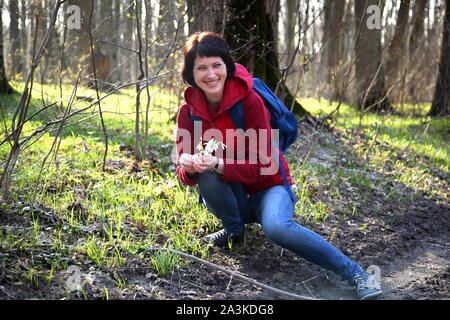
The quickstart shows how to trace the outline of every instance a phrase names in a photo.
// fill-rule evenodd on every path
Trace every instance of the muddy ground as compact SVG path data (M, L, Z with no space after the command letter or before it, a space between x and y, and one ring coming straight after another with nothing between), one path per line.
M364 268L373 270L381 281L383 295L376 299L397 299L450 299L450 275L450 204L442 196L398 185L401 195L394 199L384 197L388 191L382 190L368 193L343 183L338 186L341 196L349 202L355 202L356 215L343 212L329 212L326 221L308 223L307 227L320 234ZM287 297L239 280L209 266L185 259L181 267L165 277L160 277L151 266L149 255L143 254L139 256L127 256L127 266L113 269L95 267L88 263L80 267L80 278L83 283L83 291L68 292L66 285L73 275L56 270L50 283L41 278L39 285L33 285L18 276L29 268L31 258L15 260L15 266L7 265L0 266L0 299L211 299L292 299ZM269 242L265 237L259 225L248 226L245 245L220 249L212 248L208 261L273 287L304 296L321 299L355 299L354 290L348 287L333 274ZM351 153L351 146L345 145L340 134L335 132L322 134L319 140L310 128L303 127L295 147L290 149L289 158L308 158L308 162L316 162L328 165L346 167L345 163L331 151L337 148L349 148L347 158L352 157L361 167L365 164ZM433 179L445 188L444 192L449 200L449 175L436 169ZM5 212L1 215L0 224L14 226L23 225L25 218L9 215ZM51 213L40 216L40 225L57 223ZM316 196L325 202L329 199L326 190L316 190ZM0 250L0 255L11 263L15 253ZM373 168L373 177L383 178L387 170L379 171ZM299 223L304 222L304 218L294 217ZM364 201L356 197L365 193Z

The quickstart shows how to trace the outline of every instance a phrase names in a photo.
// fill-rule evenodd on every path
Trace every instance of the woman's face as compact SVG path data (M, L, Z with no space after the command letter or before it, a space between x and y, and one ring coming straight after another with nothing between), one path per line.
M213 105L219 105L222 99L224 86L227 76L227 69L225 64L221 57L203 57L197 56L194 61L194 67L193 74L195 83L204 93L208 102Z

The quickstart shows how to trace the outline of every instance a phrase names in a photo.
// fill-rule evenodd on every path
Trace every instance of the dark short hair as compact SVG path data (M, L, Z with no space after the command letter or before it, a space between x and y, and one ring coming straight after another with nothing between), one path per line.
M181 69L182 78L184 82L194 87L198 88L194 80L193 71L194 63L196 56L205 57L221 57L227 68L227 77L234 75L236 68L229 49L224 39L220 35L207 31L195 33L189 36L184 46L183 55L183 63Z

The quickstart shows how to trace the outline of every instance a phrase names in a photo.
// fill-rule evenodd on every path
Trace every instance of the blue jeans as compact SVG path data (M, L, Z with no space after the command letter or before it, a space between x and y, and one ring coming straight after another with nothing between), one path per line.
M205 204L210 211L221 220L224 228L229 233L239 233L244 230L245 224L256 222L261 224L264 233L271 242L296 253L302 257L324 268L332 271L345 280L350 280L354 275L364 273L363 269L315 232L301 226L292 220L294 211L294 204L284 186L274 186L248 196L241 183L226 182L218 178L217 174L206 171L199 174L198 185Z

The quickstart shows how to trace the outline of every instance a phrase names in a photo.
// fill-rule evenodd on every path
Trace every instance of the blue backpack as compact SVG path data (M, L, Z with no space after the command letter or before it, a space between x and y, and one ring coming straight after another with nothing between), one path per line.
M258 78L254 78L254 84L253 88L263 99L271 117L271 121L270 124L273 129L279 129L279 142L278 147L282 154L284 155L290 145L297 139L298 133L298 125L294 114L289 111L280 100L263 81ZM244 126L243 105L242 100L239 100L229 111L229 115L235 126L239 129L245 130Z
M278 129L279 135L278 145L273 145L284 155L290 145L297 139L298 133L298 126L297 121L293 113L288 110L281 101L265 83L258 78L254 78L254 84L253 88L263 99L271 117L271 121L270 124L273 129ZM240 100L230 108L228 112L231 119L236 128L241 129L245 131L244 118L243 102ZM296 201L295 196L288 182L285 170L277 155L276 160L281 170L284 184L293 201ZM194 121L201 120L201 118L196 116L191 115L191 120Z

